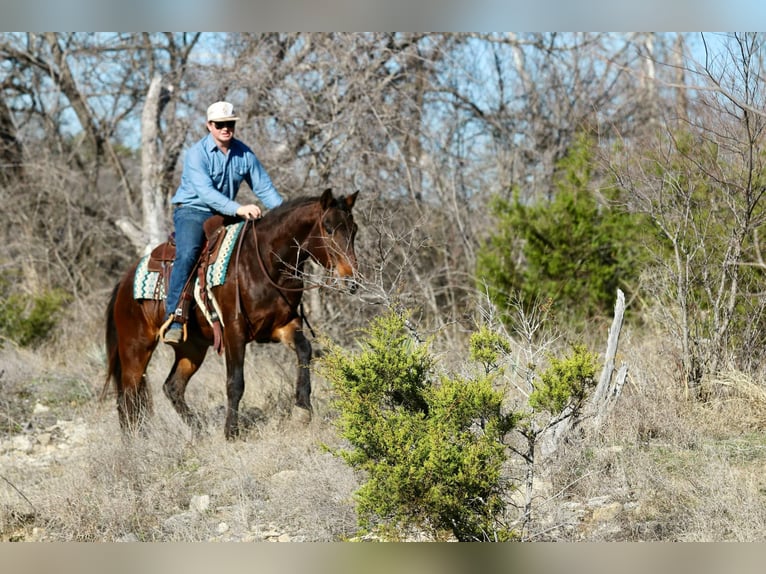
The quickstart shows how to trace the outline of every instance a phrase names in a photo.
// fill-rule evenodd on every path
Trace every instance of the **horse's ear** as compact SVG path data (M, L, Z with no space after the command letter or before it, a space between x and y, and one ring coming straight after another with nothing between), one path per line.
M328 209L332 205L333 199L332 188L327 188L322 194L320 198L320 203L323 209Z
M357 198L359 191L359 189L352 194L348 195L345 199L345 203L348 209L351 210Z

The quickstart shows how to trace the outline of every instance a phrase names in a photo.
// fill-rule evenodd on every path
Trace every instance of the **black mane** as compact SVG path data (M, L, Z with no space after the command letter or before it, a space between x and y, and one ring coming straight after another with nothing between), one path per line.
M277 218L281 217L282 214L286 212L290 212L299 207L320 201L319 197L309 196L302 196L285 201L281 204L268 212L265 216L269 216Z
M303 196L291 199L284 202L264 215L265 218L273 219L277 220L283 218L285 214L291 212L297 208L316 203L320 201L322 196ZM333 196L332 207L345 211L349 211L347 204L343 201L343 196Z

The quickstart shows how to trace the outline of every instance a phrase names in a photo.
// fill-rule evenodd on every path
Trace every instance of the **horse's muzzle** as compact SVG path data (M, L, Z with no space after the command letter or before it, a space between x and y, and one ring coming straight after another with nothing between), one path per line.
M356 266L355 261L348 261L338 262L335 267L335 274L337 282L339 282L344 290L352 294L355 293L359 286L359 275Z
M342 277L336 275L333 279L332 283L335 288L339 290L350 294L354 294L358 289L360 284L355 275Z

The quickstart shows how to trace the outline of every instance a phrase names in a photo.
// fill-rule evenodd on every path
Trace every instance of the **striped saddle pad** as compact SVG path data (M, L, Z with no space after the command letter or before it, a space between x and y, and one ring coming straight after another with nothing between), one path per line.
M226 231L216 260L208 267L206 279L209 287L219 286L224 283L230 261L244 222L240 222L226 227ZM148 264L150 255L146 255L140 261L135 272L133 295L135 299L164 300L166 295L164 281L161 280L161 274L156 271L149 271Z

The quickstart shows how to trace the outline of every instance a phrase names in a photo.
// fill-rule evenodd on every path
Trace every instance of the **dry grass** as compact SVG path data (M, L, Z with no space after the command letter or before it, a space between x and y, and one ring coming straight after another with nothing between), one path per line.
M353 534L355 520L349 496L355 485L353 478L339 462L321 450L323 431L289 429L278 423L264 423L245 441L230 444L216 433L195 443L169 424L170 415L155 425L149 435L126 446L118 440L106 443L90 442L81 459L46 476L45 491L29 497L36 505L36 523L43 526L45 540L132 540L155 541L255 540L278 536L291 540L330 541ZM113 421L103 420L101 430L107 430Z
M584 527L576 530L554 529L571 539L646 541L763 541L766 524L766 481L763 470L766 465L766 436L762 432L766 406L766 389L762 383L734 371L706 383L706 401L689 401L673 367L675 363L664 340L630 340L631 350L623 355L630 365L630 380L615 411L600 433L585 438L578 444L560 455L550 468L554 492L562 493L560 500L593 501L615 503L619 511L611 524L597 524L595 508L585 506ZM559 512L559 520L571 518Z
M278 346L252 347L246 362L247 389L242 404L246 427L243 440L230 443L223 438L224 362L212 353L190 385L186 398L207 417L209 434L195 440L162 394L161 385L171 361L168 350L160 347L148 370L156 407L146 436L124 442L120 436L113 398L101 403L97 398L103 383L103 357L97 342L89 342L79 349L58 348L33 354L7 345L0 352L4 373L0 379L6 401L0 407L7 422L0 444L0 540L91 541L139 540L144 541L258 540L334 541L355 535L356 519L351 495L358 485L351 471L323 447L337 442L327 408L328 389L321 379L314 378L315 416L310 425L297 424L290 418L295 355Z
M337 446L327 383L314 376L314 421L306 427L291 420L294 356L280 346L251 346L245 371L248 384L242 406L250 421L243 440L229 443L223 439L224 362L212 353L188 390L189 401L207 416L209 435L194 441L159 389L170 362L168 350L160 348L149 369L156 409L147 436L125 443L120 439L114 402L97 402L103 381L103 354L97 327L93 339L80 339L72 326L60 343L36 354L6 345L0 352L0 417L0 539L60 541L183 541L228 540L338 541L356 537L357 526L352 496L359 479L322 445ZM705 402L689 401L679 380L671 345L655 337L642 338L626 332L618 359L629 362L629 380L614 412L601 429L577 438L540 469L530 536L533 540L612 541L758 541L766 530L766 436L762 433L766 414L766 388L762 382L733 371L705 383Z

